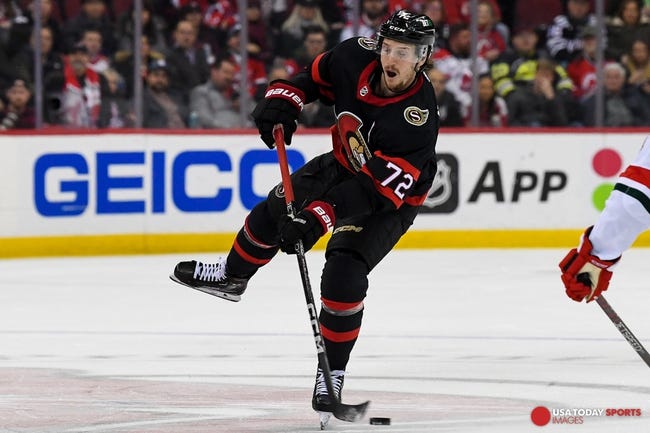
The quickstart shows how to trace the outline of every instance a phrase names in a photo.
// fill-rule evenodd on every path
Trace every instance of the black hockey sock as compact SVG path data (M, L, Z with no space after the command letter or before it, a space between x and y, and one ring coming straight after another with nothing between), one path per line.
M323 309L320 312L319 320L331 370L345 370L347 364L352 350L356 342L360 330L363 313L363 309L351 315L343 316L333 314Z
M254 208L246 219L244 225L238 233L227 258L227 274L237 277L249 278L262 266L269 262L279 250L277 243L277 234L276 225L271 219L268 213L266 205L262 202Z

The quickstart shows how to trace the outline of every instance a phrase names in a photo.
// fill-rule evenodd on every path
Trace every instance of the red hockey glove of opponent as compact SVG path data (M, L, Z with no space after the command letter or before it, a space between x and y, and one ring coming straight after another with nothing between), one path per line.
M607 290L612 273L609 269L620 259L620 257L613 260L603 260L591 254L593 247L589 239L589 235L593 227L589 227L582 236L581 243L578 248L572 249L560 263L559 266L562 272L561 278L565 286L567 296L575 301L580 302L585 299L587 303L598 298L603 291Z
M275 80L269 86L266 91L264 99L259 102L252 113L252 116L259 131L262 139L267 146L271 149L275 148L275 143L273 135L273 126L279 123L283 125L286 145L290 145L293 133L296 131L298 118L304 106L305 95L303 91L294 86L291 82L283 80Z
M296 254L295 245L298 240L302 240L305 252L310 250L318 240L321 237L335 224L335 215L333 207L328 203L321 201L313 201L293 217L285 216L280 225L280 249L287 254Z

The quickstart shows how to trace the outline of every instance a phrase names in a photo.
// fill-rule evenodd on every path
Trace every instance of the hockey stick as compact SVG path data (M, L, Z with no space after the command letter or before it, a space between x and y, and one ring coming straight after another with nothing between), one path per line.
M303 243L300 239L295 246L296 254L309 316L317 351L319 365L323 372L329 396L332 402L332 413L337 419L352 422L360 420L365 414L369 405L369 401L356 405L343 404L336 396L331 378L331 372L323 339L321 332L310 282ZM292 218L295 214L295 198L290 176L284 138L283 126L279 124L274 127L273 133L277 150L287 210L287 214Z
M614 310L604 297L601 295L596 301L601 308L632 347L648 366L650 367L650 355L641 343Z

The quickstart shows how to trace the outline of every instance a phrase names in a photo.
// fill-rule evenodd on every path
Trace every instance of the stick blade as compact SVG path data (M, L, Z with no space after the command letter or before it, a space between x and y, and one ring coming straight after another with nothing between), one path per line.
M338 419L343 421L352 422L356 422L362 419L365 415L367 411L370 401L365 402L357 405L350 405L341 403L334 408L333 415Z

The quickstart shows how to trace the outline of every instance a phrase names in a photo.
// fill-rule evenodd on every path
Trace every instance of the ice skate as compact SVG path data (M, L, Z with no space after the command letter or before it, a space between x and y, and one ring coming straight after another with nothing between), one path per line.
M234 302L240 301L241 297L247 286L248 279L232 277L226 274L226 258L221 258L215 263L210 264L194 261L182 262L178 263L170 277L173 281L203 292Z
M323 372L320 367L317 369L316 381L313 394L312 404L312 408L319 413L321 430L324 430L328 424L332 414L331 402ZM342 370L333 370L331 373L331 377L332 383L336 397L340 402L342 388L344 381L344 376L345 372Z

